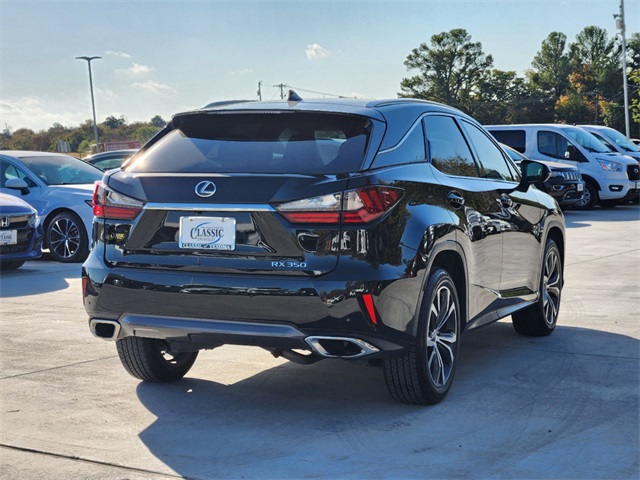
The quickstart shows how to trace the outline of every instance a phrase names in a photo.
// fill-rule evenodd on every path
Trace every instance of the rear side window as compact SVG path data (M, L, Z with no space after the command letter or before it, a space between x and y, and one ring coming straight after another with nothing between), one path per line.
M428 142L429 152L432 165L442 172L450 175L472 177L479 177L477 168L470 150L462 134L453 118L445 116L427 116L424 120L426 134Z
M222 112L210 114L195 114L176 118L175 123L177 128L160 139L124 169L128 172L165 173L281 173L304 174L334 174L358 171L362 165L372 126L368 118L351 115L301 112Z
M509 146L515 150L521 153L525 153L526 148L525 137L525 130L493 130L489 132L499 142Z

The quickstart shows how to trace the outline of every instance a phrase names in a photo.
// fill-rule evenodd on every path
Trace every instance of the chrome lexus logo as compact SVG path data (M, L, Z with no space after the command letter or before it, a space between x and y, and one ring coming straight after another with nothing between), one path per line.
M1 218L0 219L0 227L7 227L10 225L10 221L9 217L3 217Z
M195 193L199 196L204 198L209 197L215 194L216 190L216 185L211 181L202 181L197 184L195 188Z

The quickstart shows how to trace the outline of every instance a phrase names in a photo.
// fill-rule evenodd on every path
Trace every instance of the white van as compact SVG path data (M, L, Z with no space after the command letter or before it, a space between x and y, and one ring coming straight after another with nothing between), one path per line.
M579 125L580 127L594 135L603 143L613 151L629 156L640 162L640 148L632 142L622 133L612 128L604 126L588 125Z
M580 127L558 124L523 124L519 125L484 126L499 142L506 144L534 160L549 160L577 166L585 182L585 190L582 201L576 204L576 208L592 208L597 203L605 207L612 207L621 202L637 198L640 193L640 171L637 161L627 156L614 153L593 135Z

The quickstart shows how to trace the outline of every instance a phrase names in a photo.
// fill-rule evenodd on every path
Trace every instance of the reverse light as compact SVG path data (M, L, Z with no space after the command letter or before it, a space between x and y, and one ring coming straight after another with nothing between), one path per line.
M619 172L623 171L622 164L610 160L606 160L598 158L597 159L601 166L603 170L608 171L614 171Z
M96 182L93 198L93 215L99 218L119 220L134 220L142 210L144 204L138 200L121 194L116 192L101 182Z
M372 186L347 191L343 193L337 193L304 199L277 205L276 210L292 223L308 223L337 224L341 222L345 224L364 224L369 223L381 217L394 207L402 196L403 190L390 187Z

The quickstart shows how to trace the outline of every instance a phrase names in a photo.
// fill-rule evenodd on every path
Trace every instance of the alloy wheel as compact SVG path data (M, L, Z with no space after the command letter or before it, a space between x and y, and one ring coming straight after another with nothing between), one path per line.
M80 246L81 236L78 225L72 220L66 217L62 217L54 221L51 226L49 242L49 248L58 256L64 259L68 259L75 255Z
M559 309L561 288L560 260L556 249L550 249L546 255L543 275L543 307L544 317L547 324L552 327L555 323L557 319Z
M445 284L438 288L430 306L426 343L427 349L427 366L431 379L436 387L444 387L452 373L455 360L455 346L458 339L458 313L455 300L449 285Z

